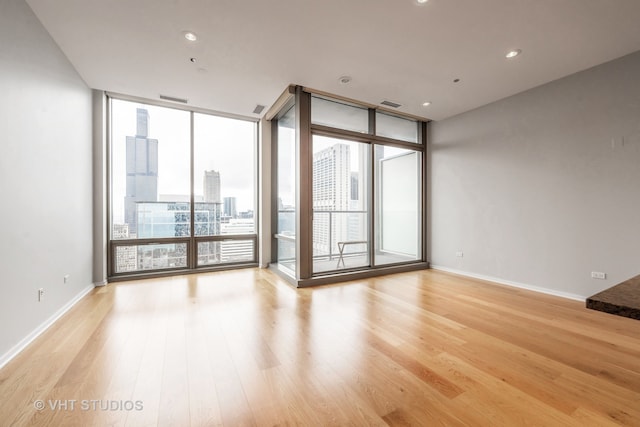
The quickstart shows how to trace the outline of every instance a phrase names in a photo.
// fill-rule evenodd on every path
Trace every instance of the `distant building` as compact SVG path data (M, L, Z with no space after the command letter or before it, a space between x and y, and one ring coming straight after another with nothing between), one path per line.
M221 262L229 263L234 262L250 262L254 260L254 241L248 237L247 240L231 240L221 242L220 253L220 258ZM255 234L255 221L252 219L232 219L227 223L223 223L221 227L221 235Z
M249 211L244 211L240 212L237 214L237 218L244 219L253 219L254 217L254 211L252 210L247 210Z
M210 171L204 171L203 183L204 201L206 203L221 203L221 195L220 190L221 186L220 179L220 172L212 170Z
M115 255L115 266L117 272L128 272L137 270L136 249L134 246L118 246ZM130 236L128 224L113 224L112 231L112 240L124 239L128 239Z
M225 216L232 218L236 218L237 216L236 203L236 197L225 197L224 200L224 212Z
M130 237L129 229L129 225L127 224L113 224L112 233L112 238L113 240L122 239L126 239Z
M185 237L190 236L190 204L185 202L139 202L136 206L138 229L138 238ZM196 236L220 235L221 204L217 203L195 203L194 208L195 221L194 228Z
M115 260L116 264L115 268L117 273L136 271L138 268L137 264L136 247L134 246L116 246L116 255Z
M141 202L136 205L137 210L138 238L190 237L190 204L186 202ZM139 256L137 269L164 268L179 266L186 262L186 244L168 244L166 245L153 245L156 249L154 256L150 253L146 256ZM194 206L194 236L206 236L219 235L221 231L221 203L212 203L196 202ZM198 264L203 265L220 263L220 242L200 242L198 246Z
M313 232L313 248L315 257L337 252L337 241L348 240L348 216L347 212L350 208L351 192L350 149L348 145L339 143L315 153L313 157L313 207L314 211Z
M136 203L141 202L157 202L158 172L158 139L149 139L149 114L146 109L138 108L136 111L137 123L136 136L126 136L126 193L124 202L125 214L125 222L129 228L129 234L132 238L137 236Z

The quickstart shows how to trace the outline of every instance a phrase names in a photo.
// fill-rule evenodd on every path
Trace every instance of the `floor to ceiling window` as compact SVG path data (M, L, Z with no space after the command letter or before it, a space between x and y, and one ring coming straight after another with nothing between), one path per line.
M272 250L276 259L276 264L290 275L295 275L296 269L296 159L295 110L294 106L289 106L284 112L277 124L276 138L278 145L276 164L276 174L277 180L276 187L275 234L276 244Z
M278 207L273 211L278 217L278 232L273 236L278 250L271 260L299 286L325 282L338 276L343 278L426 267L425 234L426 213L425 190L426 122L361 104L355 101L346 101L298 87L289 87L290 99L279 112L273 114L276 131L273 135L274 169L274 189L278 198ZM289 243L289 251L282 250Z
M256 263L257 232L256 227L256 167L257 127L254 121L223 117L181 109L110 98L110 167L109 277L146 273Z

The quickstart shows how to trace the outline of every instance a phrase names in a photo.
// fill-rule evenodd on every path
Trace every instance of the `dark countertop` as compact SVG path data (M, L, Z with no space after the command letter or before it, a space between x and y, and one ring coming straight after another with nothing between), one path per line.
M639 275L612 287L588 298L586 302L586 307L592 309L603 311L609 313L640 320L640 275Z

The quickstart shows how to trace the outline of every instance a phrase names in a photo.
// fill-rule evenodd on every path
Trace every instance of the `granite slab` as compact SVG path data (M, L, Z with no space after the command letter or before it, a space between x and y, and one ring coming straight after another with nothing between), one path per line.
M588 298L586 302L587 308L622 316L640 320L640 274L611 288L607 289Z

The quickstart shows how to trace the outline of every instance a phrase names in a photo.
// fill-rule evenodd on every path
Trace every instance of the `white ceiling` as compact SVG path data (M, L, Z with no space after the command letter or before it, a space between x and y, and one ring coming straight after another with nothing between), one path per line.
M189 99L189 105L252 117L255 104L270 106L289 84L297 84L376 105L386 99L402 104L399 111L438 121L635 51L640 50L640 0L430 0L422 6L411 0L26 0L89 87L158 100L160 94ZM200 36L196 43L188 43L182 36L187 29ZM524 52L518 57L507 61L505 54L516 47ZM352 76L352 83L342 86L337 80L344 75ZM422 102L431 100L432 106L423 107Z

